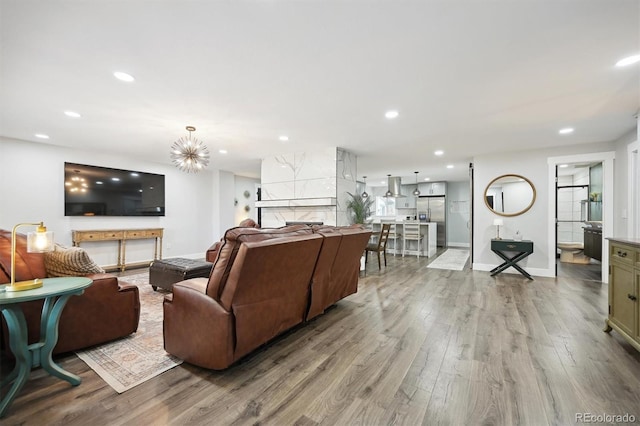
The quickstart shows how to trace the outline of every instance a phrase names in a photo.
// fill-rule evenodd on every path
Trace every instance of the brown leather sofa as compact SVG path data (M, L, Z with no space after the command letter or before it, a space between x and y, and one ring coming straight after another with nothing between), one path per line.
M216 242L206 251L205 258L206 261L211 263L215 262L219 249L223 241ZM259 228L260 226L252 219L248 218L243 220L239 223L238 227Z
M54 354L78 350L126 336L136 331L139 323L140 305L138 289L135 285L119 282L117 277L109 274L88 275L94 282L82 295L71 297L67 303L60 318L58 342L54 349ZM47 277L44 262L44 254L26 252L26 236L17 233L16 272L16 281ZM43 301L23 302L22 307L28 326L28 340L31 344L40 340L40 317ZM11 232L0 229L0 284L10 283L11 241ZM9 352L7 325L2 319L2 347Z
M322 227L314 229L306 225L293 225L275 229L233 228L226 232L209 279L195 278L174 284L173 293L164 297L164 343L166 351L190 363L206 368L218 370L226 368L239 359L283 332L318 315L341 298L356 292L360 260L371 232L359 227L338 228Z

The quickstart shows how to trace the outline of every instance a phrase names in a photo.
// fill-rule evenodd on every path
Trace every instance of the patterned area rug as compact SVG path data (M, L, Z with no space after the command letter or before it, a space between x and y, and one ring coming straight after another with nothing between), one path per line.
M426 267L431 268L440 269L457 270L459 271L463 270L469 256L469 251L464 249L448 249L439 256Z
M163 346L163 314L162 303L165 293L161 291L155 292L148 283L148 273L144 273L124 277L121 279L139 287L141 310L139 326L137 332L127 337L86 350L75 352L78 356L117 392L122 393L182 363L182 361L166 353Z

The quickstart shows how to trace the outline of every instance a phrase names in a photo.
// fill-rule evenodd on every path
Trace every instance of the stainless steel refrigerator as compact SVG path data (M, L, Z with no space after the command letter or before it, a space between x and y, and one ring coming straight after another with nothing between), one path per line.
M417 209L418 217L423 221L437 223L437 247L446 247L446 199L444 195L439 196L422 196L417 199Z

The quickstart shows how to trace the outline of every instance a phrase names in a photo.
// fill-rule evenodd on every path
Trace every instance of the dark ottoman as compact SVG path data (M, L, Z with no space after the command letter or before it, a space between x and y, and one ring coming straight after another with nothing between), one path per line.
M156 260L151 264L149 271L149 281L154 291L159 287L171 291L174 283L192 278L201 277L208 278L210 274L213 263L203 261L184 258L170 258L172 259Z

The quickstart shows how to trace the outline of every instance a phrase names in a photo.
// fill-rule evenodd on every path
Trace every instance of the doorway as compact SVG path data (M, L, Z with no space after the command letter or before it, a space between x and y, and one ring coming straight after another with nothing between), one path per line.
M557 188L557 175L560 165L581 164L602 164L602 189L599 196L599 203L602 216L599 224L600 228L600 233L597 237L602 246L602 252L600 270L600 281L607 283L609 259L606 242L606 237L613 237L613 196L614 190L613 185L615 152L598 152L600 153L579 154L567 156L548 158L549 173L548 186L549 195L548 212L548 261L549 268L555 270L557 275L558 232L556 219L559 202L555 196Z
M602 196L602 163L578 164L562 164L557 166L556 191L556 276L587 280L600 281L602 274Z

